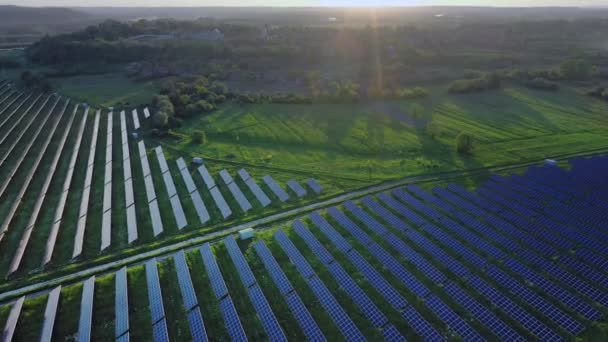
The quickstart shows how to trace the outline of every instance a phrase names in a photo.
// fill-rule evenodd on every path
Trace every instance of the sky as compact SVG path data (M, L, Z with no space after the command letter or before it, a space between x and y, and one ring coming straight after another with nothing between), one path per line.
M103 6L111 7L116 6L136 7L145 6L162 6L166 7L187 6L309 6L402 6L443 5L466 6L512 6L517 7L526 6L608 6L608 0L0 0L0 5L10 4L24 6L63 6L67 7L86 6L94 7Z

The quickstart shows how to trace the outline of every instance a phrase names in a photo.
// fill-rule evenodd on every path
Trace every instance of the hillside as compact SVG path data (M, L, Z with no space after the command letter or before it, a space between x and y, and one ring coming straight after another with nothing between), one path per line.
M0 8L0 28L7 28L12 27L16 28L36 26L65 26L68 24L87 21L91 19L90 15L80 11L65 8L55 7L44 8L24 7L9 5L2 5Z

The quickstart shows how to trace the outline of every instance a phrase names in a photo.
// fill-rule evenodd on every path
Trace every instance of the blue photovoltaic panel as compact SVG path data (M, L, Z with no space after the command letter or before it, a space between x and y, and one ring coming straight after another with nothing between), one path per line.
M149 118L150 117L150 113L148 108L147 107L143 109L144 115L145 118Z
M128 297L127 274L127 270L125 266L115 273L115 314L116 318L115 325L115 330L116 338L125 334L129 331L129 314Z
M198 169L198 171L207 187L211 190L212 188L216 186L216 184L213 178L210 174L206 167L202 164Z
M393 325L388 325L382 329L382 334L384 338L385 341L407 341Z
M446 337L442 336L422 315L413 307L410 307L400 313L402 316L411 327L426 341L445 341Z
M273 178L269 175L264 175L263 180L266 184L271 190L278 198L281 202L286 202L289 198L289 196L286 191L279 186Z
M266 207L266 206L270 205L271 201L267 195L266 195L255 181L253 178L249 178L245 183L250 190L254 195L262 207Z
M228 296L221 300L219 304L220 310L224 319L224 322L229 335L230 335L232 341L248 341L244 332L236 310L230 297Z
M166 172L163 174L163 178L164 182L168 195L170 198L177 194L174 182L173 181L172 176L170 172Z
M185 185L189 194L197 190L196 186L188 169L186 168L183 168L179 170ZM180 159L183 163L183 159L180 158L178 161L180 161ZM178 168L179 166L179 162L178 163Z
M496 336L502 341L524 341L526 340L489 310L483 306L460 288L455 283L451 283L444 287L446 292L454 301L467 310L479 321L483 324Z
M164 155L164 153L161 146L159 146L155 148L155 149L161 172L162 173L169 171L168 165Z
M201 342L208 341L207 333L205 328L200 310L198 307L197 307L188 312L187 316L190 328L191 335L192 337L192 341L197 342Z
M256 283L256 280L253 274L238 245L232 236L228 236L228 237L224 239L224 243L227 250L245 287L248 288Z
M179 170L182 170L187 168L187 165L184 159L180 157L180 158L177 159L176 162Z
M202 246L200 250L210 282L216 296L216 298L220 299L228 295L228 290L224 282L223 278L212 251L208 242Z
M307 181L306 179L306 183L316 194L320 194L322 192L322 188L319 184L315 179L308 179Z
M325 309L341 332L347 341L366 341L365 337L361 333L358 328L334 297L324 284L319 278L316 277L309 280L308 283L311 289L317 297L320 303Z
M311 249L317 257L325 264L331 264L334 260L333 256L326 250L308 229L303 225L301 221L297 220L292 224L294 231L302 238Z
M263 240L259 240L255 243L254 247L257 253L280 293L284 296L293 291L294 290L290 282L282 270L270 251L264 243Z
M234 181L232 177L228 172L228 171L224 169L219 172L219 174L220 176L226 185L233 183L233 181Z
M163 319L164 319L165 315L158 273L156 262L156 258L150 260L145 263L146 274L148 294L150 311L152 322L153 324Z
M285 298L286 302L308 341L327 341L323 334L319 327L298 295L294 291Z
M196 211L201 223L205 223L209 221L210 220L210 216L208 211L198 191L196 191L191 193L191 198Z
M170 197L170 202L172 209L176 222L177 228L180 229L184 228L188 224L180 201L179 196L175 196L171 198Z
M468 323L459 316L436 295L432 295L426 299L427 306L452 330L456 332L463 340L470 341L485 341Z
M299 197L302 197L306 195L306 191L299 183L294 180L289 180L287 183L288 187Z
M275 239L276 239L280 246L285 252L288 256L290 260L296 267L302 276L307 279L315 275L314 271L307 261L301 255L298 251L296 247L282 230L278 230L274 235Z
M174 261L178 280L185 309L188 311L197 306L198 304L197 298L194 289L190 274L185 256L184 250L181 250L174 255Z
M268 338L271 341L287 341L286 337L263 293L259 286L256 285L249 288L248 291L251 301L255 309Z
M341 235L337 233L331 225L317 212L313 212L309 216L312 222L331 240L338 249L344 253L350 252L353 248Z
M91 337L91 326L93 311L94 288L95 282L95 275L86 280L83 284L83 288L81 300L80 314L78 336L78 341L83 342L90 341Z
M142 170L144 177L149 176L151 173L149 163L147 156L148 155L143 155L145 156L140 159L142 167Z
M132 115L134 128L136 130L140 128L140 123L137 111L137 109L133 109L132 111Z
M243 168L244 169L239 169L237 172L243 181L245 182L251 178L251 177L247 171Z
M169 342L168 332L167 329L166 321L163 317L163 319L155 323L152 328L154 342Z
M236 183L232 183L228 184L228 188L239 205L240 208L245 212L246 212L252 209L252 205L250 203L244 195Z
M163 226L157 201L155 198L154 200L149 203L149 208L152 224L153 232L154 236L156 236L160 235L163 231Z

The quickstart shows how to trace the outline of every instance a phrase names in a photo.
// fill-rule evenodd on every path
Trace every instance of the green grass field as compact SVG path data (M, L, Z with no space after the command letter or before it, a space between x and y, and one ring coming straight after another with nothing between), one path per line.
M534 160L608 147L608 123L605 118L608 104L585 96L573 89L565 88L554 94L511 86L501 90L472 95L447 95L444 89L434 89L432 96L421 101L402 101L379 104L331 104L297 105L267 104L241 106L236 104L226 106L204 119L197 118L189 119L176 132L182 139L166 139L165 143L180 150L214 159L245 163L278 170L302 172L372 182L414 175L469 169ZM462 130L476 135L477 147L472 157L463 157L455 152L455 137ZM187 136L197 129L206 131L208 143L202 146L191 143ZM425 122L438 123L443 132L435 141L426 133ZM418 104L425 108L419 124L412 124L411 110Z

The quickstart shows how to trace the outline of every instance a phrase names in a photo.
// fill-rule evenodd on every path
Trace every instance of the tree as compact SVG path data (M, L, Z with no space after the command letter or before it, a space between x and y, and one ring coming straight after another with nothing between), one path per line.
M569 80L588 80L592 76L593 68L592 64L587 60L583 58L571 58L564 62L560 66L560 73L563 78Z
M458 153L467 155L471 155L473 151L474 147L474 135L467 132L460 132L456 138L456 149Z
M415 118L420 118L423 116L424 112L424 107L418 103L415 103L411 105L409 109L411 116Z
M168 116L165 112L161 111L157 111L153 116L152 118L153 122L153 125L158 128L162 128L166 126L168 122Z
M192 133L191 138L192 142L196 144L205 144L206 142L206 135L204 131L200 130L197 130Z

